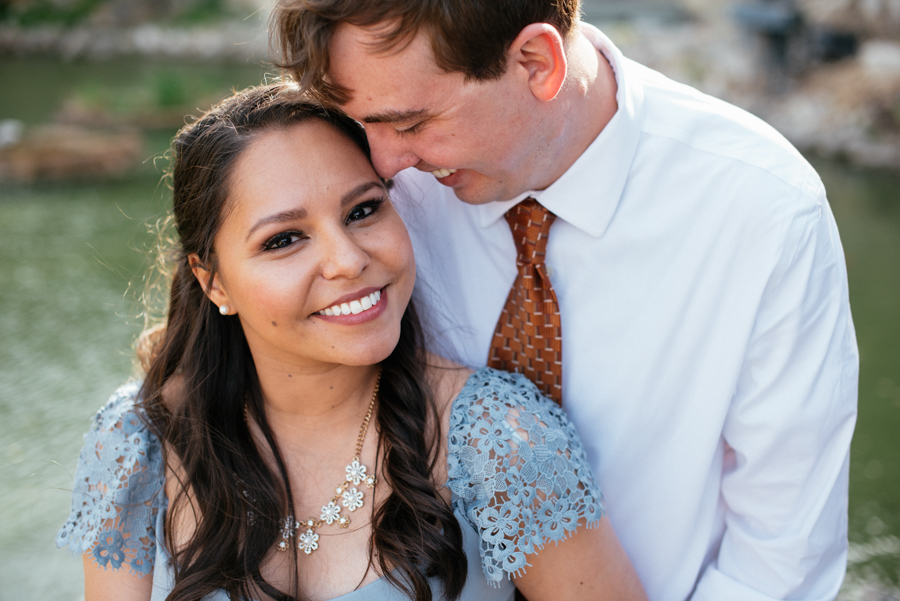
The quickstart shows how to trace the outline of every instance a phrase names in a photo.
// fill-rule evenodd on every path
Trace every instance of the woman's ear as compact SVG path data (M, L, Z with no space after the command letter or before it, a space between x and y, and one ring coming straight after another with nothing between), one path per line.
M224 314L231 314L235 309L231 304L227 293L223 286L218 274L212 277L212 281L210 282L211 273L203 264L196 253L192 253L187 257L194 276L209 299L220 308L220 312Z
M529 89L536 98L543 101L549 101L555 98L565 82L567 71L567 61L564 40L556 28L546 23L534 23L525 27L511 44L509 52L510 68L516 64L524 69L527 73Z

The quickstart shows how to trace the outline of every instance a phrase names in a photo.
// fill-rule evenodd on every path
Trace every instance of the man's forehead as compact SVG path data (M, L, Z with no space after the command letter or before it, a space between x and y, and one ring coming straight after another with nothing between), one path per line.
M332 83L346 91L347 100L340 107L356 119L364 123L404 123L427 117L434 102L435 87L447 73L436 66L428 39L421 34L389 51L379 50L374 44L378 34L369 29L342 23L336 30L329 44L329 63L328 78Z
M379 33L383 29L378 26L362 27L343 23L336 28L329 42L328 76L335 84L352 89L354 85L375 84L390 89L401 83L410 83L424 76L448 75L436 63L427 33L421 31L411 38L398 41L396 45L385 48Z

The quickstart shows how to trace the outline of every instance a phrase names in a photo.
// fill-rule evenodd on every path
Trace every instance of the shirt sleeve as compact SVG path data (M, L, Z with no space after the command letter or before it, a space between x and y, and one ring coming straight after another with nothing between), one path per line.
M846 268L834 220L822 190L816 204L794 216L786 227L781 258L764 291L723 433L728 448L721 490L726 509L725 530L716 558L702 574L690 600L768 601L774 599L830 600L836 597L846 570L849 449L856 418L858 373L858 354L849 306Z
M90 554L95 563L105 568L110 564L115 571L127 563L130 573L142 576L152 571L157 541L155 527L158 514L165 501L164 486L165 473L160 442L148 429L135 405L135 398L140 387L139 383L131 383L117 390L106 405L94 416L91 429L85 436L76 471L69 518L57 535L57 546L79 554Z
M498 586L503 577L524 573L527 563L526 556L535 552L548 542L559 542L582 526L592 527L604 515L602 496L592 474L580 439L562 409L545 397L523 376L484 368L475 373L452 406L448 438L448 486L451 490L455 510L464 515L479 535L483 570L489 583Z

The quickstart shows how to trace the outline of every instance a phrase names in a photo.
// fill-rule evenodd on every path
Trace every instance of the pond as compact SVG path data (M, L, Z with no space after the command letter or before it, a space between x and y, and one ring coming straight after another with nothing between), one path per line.
M144 252L152 240L147 228L166 211L167 191L151 162L132 174L116 181L0 185L0 482L0 600L75 600L82 596L81 560L54 549L53 536L67 515L74 465L91 416L116 386L135 374L131 344L143 325L139 297L147 264ZM865 171L826 161L814 160L825 182L841 232L849 268L851 299L861 354L860 411L852 452L850 526L853 558L843 598L855 598L865 585L882 587L885 599L900 599L896 586L900 565L900 244L900 174ZM14 117L29 123L41 122L58 107L59 99L87 81L103 85L135 86L162 73L176 72L183 84L207 77L209 89L256 83L265 69L257 66L227 67L108 64L89 66L34 62L0 64L4 92L0 105L0 119ZM160 130L148 138L146 156L158 154L173 130Z

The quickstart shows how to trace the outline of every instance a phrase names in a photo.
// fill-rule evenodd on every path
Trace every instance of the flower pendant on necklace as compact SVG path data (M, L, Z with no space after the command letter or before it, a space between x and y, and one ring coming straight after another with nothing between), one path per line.
M322 507L322 510L320 515L320 519L329 525L339 518L339 515L341 508L331 500L327 505Z
M343 500L342 502L343 506L347 508L351 511L354 511L363 506L363 493L355 487L353 487L348 490L343 492L342 495Z
M309 555L310 553L318 548L319 535L315 533L313 529L307 529L305 533L299 535L298 540L298 546L305 554Z
M359 485L366 477L366 473L367 469L365 465L360 464L358 459L354 459L345 469L346 473L346 481L351 482L355 485Z

